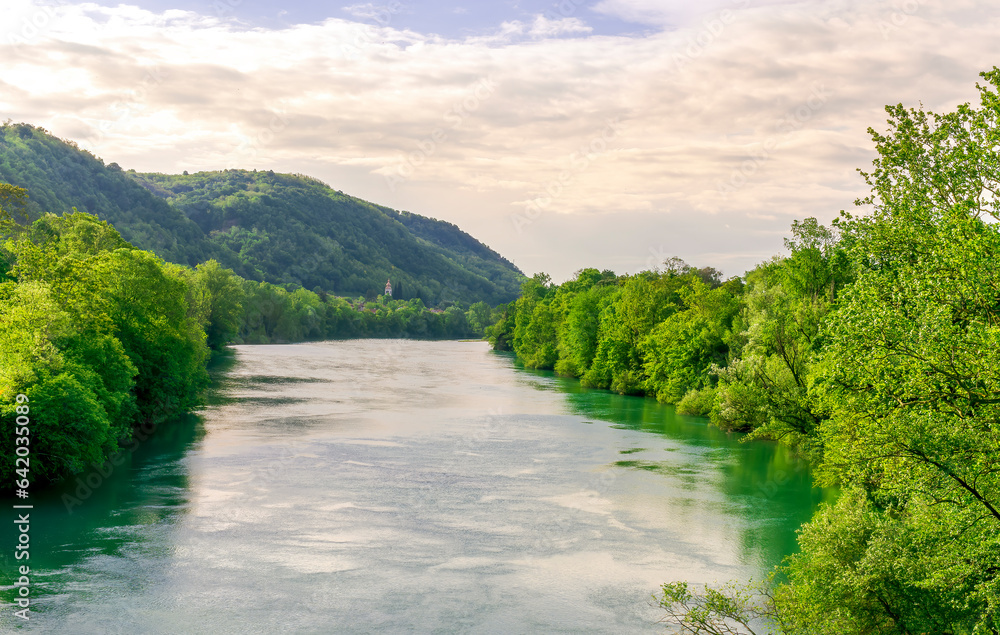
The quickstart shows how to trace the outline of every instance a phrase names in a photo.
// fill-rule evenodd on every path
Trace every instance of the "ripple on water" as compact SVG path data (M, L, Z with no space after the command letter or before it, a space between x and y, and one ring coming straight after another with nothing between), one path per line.
M70 516L57 493L36 505L39 581L38 616L23 630L50 633L385 633L389 632L552 633L662 633L649 597L666 580L705 582L761 575L794 547L794 531L823 495L810 489L807 472L778 447L746 443L653 401L583 390L572 381L515 368L510 357L491 353L482 342L360 341L236 348L236 361L189 432L147 442Z

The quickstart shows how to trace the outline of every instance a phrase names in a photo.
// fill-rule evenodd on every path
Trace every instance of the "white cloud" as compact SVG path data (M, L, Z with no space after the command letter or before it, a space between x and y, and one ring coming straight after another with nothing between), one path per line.
M398 12L401 6L397 3L384 5L377 5L373 3L361 3L342 7L342 10L349 15L367 21L372 21L378 24L388 24L391 20L392 16Z
M553 37L561 35L590 33L593 29L577 18L571 18L549 19L542 15L538 15L533 22L530 30L530 34L535 37Z
M776 5L801 3L805 0L701 0L694 2L687 0L601 0L591 8L595 12L607 15L629 22L677 28L687 25L695 18L719 13L723 11L740 11Z
M459 224L529 270L547 269L558 279L587 264L632 268L644 266L650 246L661 246L702 266L725 252L727 273L739 273L765 253L780 250L780 236L793 218L815 215L828 219L863 191L854 168L866 167L873 153L865 128L884 122L883 104L901 102L944 110L975 97L976 72L992 67L997 18L968 0L924 1L911 14L857 0L756 6L716 25L696 18L638 37L590 36L579 19L509 23L492 37L449 40L380 25L335 19L276 30L242 28L214 17L182 12L158 14L126 6L64 5L35 34L22 34L16 19L0 35L0 117L34 122L128 168L165 171L217 169L231 165L311 173L343 190L383 204L440 217ZM518 232L516 218L527 213L532 200L540 210ZM17 16L32 16L45 9L20 1ZM609 120L621 123L615 135L607 133ZM632 10L655 6L633 0Z
M534 19L529 23L516 20L502 22L497 30L490 34L467 39L464 43L468 45L507 45L515 43L527 37L535 39L555 38L561 36L571 36L591 33L593 29L577 18L565 18L551 19L541 15L536 15Z

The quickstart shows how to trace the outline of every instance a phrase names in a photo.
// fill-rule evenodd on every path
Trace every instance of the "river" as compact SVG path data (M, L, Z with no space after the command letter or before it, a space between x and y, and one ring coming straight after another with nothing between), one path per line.
M200 413L163 427L121 458L110 474L84 473L77 482L32 497L32 616L27 624L11 616L12 590L4 589L3 626L39 633L664 633L651 596L663 582L678 579L701 582L759 578L795 548L795 530L829 493L812 488L806 464L769 442L747 442L652 401L581 388L577 381L519 368L510 356L491 352L485 343L362 340L279 346L237 346ZM8 527L2 538L11 546L17 538ZM4 555L4 571L13 572L13 558Z

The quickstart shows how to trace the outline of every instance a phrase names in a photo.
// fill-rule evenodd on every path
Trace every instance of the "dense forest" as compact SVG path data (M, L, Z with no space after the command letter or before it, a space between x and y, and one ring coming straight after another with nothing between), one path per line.
M871 132L878 154L871 173L863 173L872 193L857 203L871 212L860 216L845 212L828 228L811 218L793 223L787 256L778 256L740 277L722 281L714 268L697 270L675 259L661 269L624 277L588 268L566 283L554 286L544 274L525 281L521 298L509 304L488 332L495 349L512 350L525 365L580 378L585 385L656 398L686 413L707 415L718 426L792 444L810 456L821 484L841 488L837 502L824 507L799 531L800 550L764 582L697 589L680 580L664 585L659 601L670 620L690 633L878 634L1000 634L1000 267L1000 175L997 158L1000 119L999 70L986 73L979 107L965 105L944 115L889 106L888 133Z
M192 408L208 378L205 368L209 352L204 328L212 328L212 302L203 273L167 264L149 252L132 248L110 225L84 213L42 217L26 230L12 232L9 213L4 213L4 225L16 237L6 240L0 279L0 381L4 396L0 410L0 431L14 439L16 394L27 394L31 399L30 474L31 481L55 481L94 463L100 464L142 422L159 422ZM5 444L0 476L5 484L14 482L15 462L13 448ZM0 185L0 204L15 208L24 191Z
M93 214L111 223L126 241L167 261L190 266L213 260L244 278L281 286L290 292L302 287L320 294L376 299L388 278L394 282L396 299L420 299L425 306L483 301L493 305L514 299L524 275L511 263L453 224L375 205L337 191L310 177L259 171L231 170L184 175L142 174L109 164L37 127L9 122L0 126L0 181L29 190L26 210L30 218L76 210Z

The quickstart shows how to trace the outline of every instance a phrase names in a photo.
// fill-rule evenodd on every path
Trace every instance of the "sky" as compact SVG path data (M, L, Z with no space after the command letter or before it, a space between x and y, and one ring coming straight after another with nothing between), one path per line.
M792 220L815 216L825 224L867 191L858 169L868 169L875 154L867 128L885 131L886 103L945 111L977 99L978 73L998 65L1000 14L986 3L964 0L704 0L526 0L363 3L243 0L141 0L124 4L51 0L0 0L0 119L35 124L127 169L172 173L239 168L308 174L359 198L455 223L529 273L546 272L558 283L585 266L631 273L656 267L672 256L736 276L780 252Z

